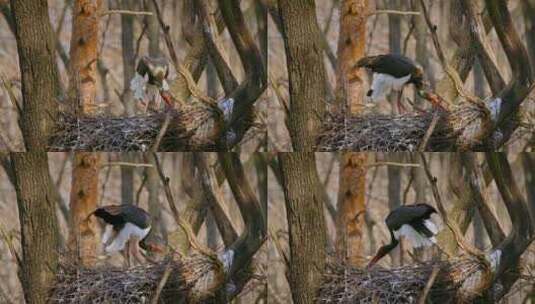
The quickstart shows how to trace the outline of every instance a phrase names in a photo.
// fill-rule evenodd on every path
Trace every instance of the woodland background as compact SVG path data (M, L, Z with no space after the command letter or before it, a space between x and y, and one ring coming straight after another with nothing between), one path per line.
M324 64L327 78L327 98L319 97L317 103L311 96L316 96L320 89L308 86L310 98L299 103L290 113L297 118L290 118L288 111L290 103L287 63L283 38L278 22L273 21L281 17L274 0L269 2L269 86L270 94L268 130L272 149L278 151L292 151L292 140L288 132L289 121L302 119L306 116L304 108L300 108L300 113L296 113L297 107L310 107L312 113L325 106L327 111L336 110L338 106L336 102L341 87L341 71L349 69L360 57L388 53L399 53L408 56L424 68L426 77L434 91L447 98L445 91L448 78L445 74L435 50L429 29L422 14L420 0L403 1L399 0L359 0L335 1L315 1L315 15L288 21L294 27L301 26L316 16L320 32L319 42L308 42L313 34L309 27L301 35L309 35L300 43L307 43L308 48L318 47ZM425 2L447 60L453 65L459 62L466 63L478 47L468 43L466 36L470 34L470 30L459 23L461 16L452 16L451 9L455 1L426 0ZM509 0L507 5L516 29L531 58L535 58L535 2L531 0ZM361 103L371 81L371 74L367 72L358 72L363 81L362 88L348 89L358 93L351 99L345 100L353 113L358 112L362 114L371 113L397 114L397 107L393 107L394 101L379 104L371 108L352 105ZM535 96L533 92L522 105L528 124L519 128L507 145L513 151L526 150L526 144L532 143L534 103ZM464 83L465 90L481 98L486 98L492 94L480 64L476 60ZM511 69L504 51L495 31L491 30L486 37L489 43L491 54L501 75L506 82L511 78ZM422 108L429 109L429 104L416 97L412 88L408 87L404 91L403 96ZM322 74L314 67L310 66L305 74L311 79ZM483 12L484 1L469 1L479 7L478 13ZM342 49L341 33L352 42ZM452 56L462 48L466 51L454 60ZM354 76L354 71L348 71L348 77ZM342 14L344 14L346 22L341 24ZM301 8L309 7L303 1ZM412 110L411 106L405 103L408 110ZM532 60L531 65L535 70L535 64ZM315 52L310 52L310 57L314 56ZM303 61L311 58L298 58ZM307 81L305 77L298 81ZM306 146L298 149L310 149ZM457 40L463 41L458 46Z
M401 205L417 203L426 203L436 207L429 181L424 172L420 155L407 153L315 153L315 166L308 169L300 168L299 174L305 176L299 183L305 193L316 192L296 199L304 200L299 211L289 212L288 205L295 207L295 202L287 202L281 184L281 171L277 169L283 156L271 161L268 181L269 201L269 232L271 239L268 258L269 299L274 303L290 303L297 298L306 302L308 289L322 276L316 276L319 265L346 259L349 264L363 267L375 254L378 248L390 242L390 236L384 221L389 211ZM475 172L486 169L485 155L481 153L425 153L432 174L437 178L438 188L448 215L461 229L470 244L487 251L493 247L480 215L481 207L474 199L468 185L466 164L473 162ZM521 277L499 303L535 303L535 244L531 244L521 256ZM531 209L535 206L534 188L535 156L531 153L508 153L507 157L514 173L514 178L522 194L527 196ZM422 251L412 250L408 242L402 241L400 246L378 263L387 269L415 263L413 255L425 262L439 256L439 251L427 250ZM487 205L503 231L507 234L511 231L511 221L496 185L491 181L489 185L480 189ZM453 256L461 252L450 230L442 223L443 230L438 234L438 244L444 251ZM295 244L294 251L290 254L288 225L289 217L301 219L297 222L304 231L294 227L293 239L307 239L307 246ZM323 228L326 232L326 258L320 254ZM307 188L307 183L316 184L311 176L316 169L319 181L314 188ZM310 264L310 276L292 276L295 271L305 274ZM318 222L317 218L325 218L325 224ZM325 206L319 211L318 206ZM490 177L485 174L485 180Z
M81 186L92 189L90 196L95 199L98 206L131 202L150 212L154 222L153 229L171 245L177 248L188 248L187 241L175 221L151 155L136 153L123 154L115 153L99 153L100 161L96 168L96 175L87 176L79 175L81 171L73 172L74 155L70 153L49 153L49 165L53 186L51 191L59 197L55 206L59 226L60 252L66 250L73 232L70 220L73 211L70 207L77 193L73 189ZM210 174L223 178L216 153L197 154L195 157L192 153L162 153L158 155L164 173L170 180L170 187L180 215L193 226L201 243L218 252L222 252L226 247L220 235L211 210L212 207L202 189L198 170L199 158L206 164ZM16 193L13 186L4 169L0 169L0 230L2 237L0 244L0 303L23 303L24 299L20 281L17 275L18 268L16 259L8 245L13 245L16 252L21 256L20 239L20 227ZM265 261L267 252L265 244L255 255L256 274L236 299L236 303L253 303L257 301L265 303ZM264 157L260 154L245 154L241 156L247 180L263 206L266 202L266 169ZM227 214L233 227L239 234L245 229L243 220L228 183L224 182L213 190L218 198L223 211ZM95 264L102 265L108 263L115 266L122 266L124 261L120 255L115 255L109 260L98 260ZM102 255L101 246L91 243L89 250L98 255ZM4 168L9 165L7 155L2 154L1 160ZM72 184L74 175L78 175L78 187ZM102 227L98 224L96 228L99 235ZM123 160L128 156L128 161Z

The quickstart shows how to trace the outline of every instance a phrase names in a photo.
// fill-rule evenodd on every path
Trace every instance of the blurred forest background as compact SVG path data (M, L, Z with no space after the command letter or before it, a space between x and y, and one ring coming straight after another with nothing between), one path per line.
M315 1L317 20L320 32L319 44L323 53L322 57L327 75L327 111L335 109L335 99L340 88L340 71L353 65L361 57L389 53L403 54L422 66L433 91L447 98L444 90L447 79L436 52L430 32L423 16L420 0L354 0L346 1L335 0L331 1ZM271 149L278 151L291 151L292 141L288 132L289 108L287 60L280 25L280 15L275 2L270 0L269 37L269 85L270 95L268 127ZM447 61L457 69L460 62L464 64L471 61L476 53L477 46L466 43L471 30L463 25L454 1L424 0L431 19L436 26L436 31ZM516 29L532 60L532 66L535 70L535 0L509 0L507 5ZM522 105L528 125L521 126L507 144L514 152L526 149L526 144L533 143L534 92ZM462 78L467 73L464 83L465 90L481 98L490 97L491 91L481 66L476 59L472 68L459 72ZM504 51L495 31L491 28L486 37L490 47L491 54L502 76L506 81L511 78L511 69ZM356 107L350 111L357 111L390 114L397 114L398 110L392 98L390 103L380 103L372 107ZM407 87L402 94L408 111L412 111L412 107L405 100L409 99L420 108L429 109L430 105L416 96L412 87ZM364 82L357 101L363 98L371 83L371 73L359 72ZM484 1L469 1L479 6L478 14L485 16ZM341 35L351 40L344 51ZM290 21L295 27L309 19L303 18L300 22ZM488 14L483 20L486 29L489 25ZM345 15L346 24L341 24L343 12ZM359 29L364 29L364 36L359 33ZM318 105L314 103L311 107L317 110ZM309 72L318 72L310 66ZM312 105L311 99L304 102ZM326 101L320 96L321 103Z
M135 0L103 0L98 25L96 75L96 93L91 110L97 113L114 116L130 116L141 113L130 89L130 81L134 76L137 61L144 55L156 56L162 55L169 60L169 77L171 81L180 76L173 66L165 39L155 12L155 7L152 0L141 1ZM179 62L189 69L202 92L217 100L230 94L224 92L215 68L210 59L200 26L196 23L196 16L192 0L180 1L156 0L165 24L169 26L169 34ZM0 75L2 83L0 91L0 150L22 151L24 146L18 123L20 114L14 101L22 103L20 70L11 8L8 0L0 0ZM65 91L69 86L69 69L73 19L72 13L75 0L56 0L48 2L49 9L48 13L55 38L56 58L61 84ZM213 38L223 59L227 64L239 84L246 77L242 63L228 31L224 26L216 1L205 2L208 14L216 16L217 27L221 30L220 34L214 33ZM240 2L246 25L263 57L267 57L267 46L265 42L266 29L265 24L266 10L259 0L245 0ZM254 126L241 143L245 149L256 151L265 146L266 134L265 123L266 115L265 111L267 98L264 93L255 103L257 115ZM68 100L60 100L57 105L67 106Z
M148 211L153 219L153 228L168 244L185 254L189 246L182 230L178 227L169 204L153 158L151 154L131 153L127 155L118 153L99 153L99 158L89 170L97 174L84 175L80 158L76 158L77 169L73 171L75 156L71 153L49 153L49 165L53 186L51 191L57 200L55 208L59 226L60 252L66 251L72 236L71 206L76 203L79 211L80 206L94 201L99 206L130 202ZM242 215L223 173L220 161L216 153L162 153L157 155L164 174L169 178L169 185L181 217L191 225L201 243L219 253L229 246L222 240L214 214L226 214L238 236L246 229ZM12 249L21 257L21 234L16 194L12 180L4 169L11 169L8 154L2 154L0 159L4 168L0 172L0 230L2 238L0 242L0 303L24 303L21 284L16 272L21 271ZM265 273L266 245L261 247L254 255L254 275L235 299L233 303L265 303ZM250 187L262 206L267 205L266 179L267 174L264 156L258 153L248 154L243 153L241 158L246 178ZM98 259L96 265L110 265L123 267L124 261L121 255L117 254L108 259ZM208 192L202 185L205 172L213 181L213 192ZM35 227L41 232L38 238L47 240L54 231L47 231L48 227ZM92 191L81 201L75 202L79 188ZM91 243L89 250L98 255L103 255L100 244ZM213 193L219 202L215 206L208 193ZM103 226L99 224L96 233L101 234ZM76 175L78 181L75 186L73 179ZM94 154L85 155L85 161ZM52 219L43 220L51 224ZM129 161L123 161L126 155Z
M318 295L309 289L324 278L330 277L330 272L324 277L317 273L324 263L347 260L349 264L364 267L375 254L378 248L390 242L390 236L384 221L390 210L403 205L426 203L436 207L431 187L418 154L399 153L315 153L315 162L309 170L299 167L299 175L304 176L299 187L308 195L285 199L282 186L281 172L278 168L285 156L272 160L269 173L269 232L271 239L268 258L269 303L290 303L297 298L304 299L308 293L314 298ZM431 172L437 179L438 188L449 218L459 226L469 243L487 252L494 247L481 217L481 212L488 209L506 235L511 231L511 221L504 203L489 172L485 155L481 153L425 153ZM499 303L535 303L535 244L531 244L521 255L521 276ZM534 182L535 156L531 153L509 153L507 157L513 173L513 177L522 194L527 197L531 210L535 210ZM408 242L402 240L401 245L379 262L381 267L392 268L416 263L413 256L425 261L440 257L438 249L413 250ZM450 230L443 224L437 240L440 247L453 257L461 252ZM469 189L471 173L477 175L486 184L480 190L483 195L485 208L475 200L474 192ZM288 212L287 206L296 207L295 201L304 200L299 211ZM289 247L292 240L307 239L308 247L296 241L293 253ZM322 254L322 229L326 234L326 258ZM294 233L290 236L288 230L289 219L294 218ZM316 169L319 179L316 184L313 178ZM348 291L359 286L347 286ZM320 218L325 218L325 225L321 224ZM339 299L345 304L342 292ZM298 270L301 276L292 276ZM370 286L362 288L372 289L377 286ZM315 185L307 189L307 183ZM322 210L317 210L318 206L324 206ZM302 275L310 270L309 276Z

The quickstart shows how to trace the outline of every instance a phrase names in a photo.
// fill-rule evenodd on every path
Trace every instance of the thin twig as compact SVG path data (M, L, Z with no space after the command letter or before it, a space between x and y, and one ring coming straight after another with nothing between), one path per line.
M411 163L405 163L391 162L385 161L383 162L376 162L365 165L367 166L365 167L387 166L410 167L420 167L420 165L419 164Z
M147 15L151 16L154 14L151 12L145 11L141 11L123 10L107 10L100 14L101 17L104 16L112 14L117 14L136 15Z
M439 111L435 111L433 114L433 117L430 125L426 132L418 150L420 152L424 152L427 146L427 144L429 140L435 129L439 119L440 118Z
M429 292L434 283L435 280L440 270L441 269L437 266L435 266L427 283L422 294L422 295L419 300L419 304L425 304Z
M170 123L171 117L170 113L166 113L165 119L163 124L157 136L153 145L150 150L152 152L157 152L160 145L160 143L168 128Z
M150 164L142 163L121 162L109 162L101 164L101 167L114 166L120 166L137 167L154 167Z
M391 10L376 10L371 12L367 15L370 16L380 14L386 14L405 15L420 15L420 12L416 11L409 11Z
M154 296L151 301L151 304L157 304L161 293L170 275L172 270L171 265L171 263L168 263L165 268L165 270L161 279L159 283L155 292Z

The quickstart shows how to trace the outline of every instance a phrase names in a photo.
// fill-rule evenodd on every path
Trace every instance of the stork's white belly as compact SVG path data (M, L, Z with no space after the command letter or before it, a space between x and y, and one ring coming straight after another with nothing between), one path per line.
M400 78L396 78L391 75L379 73L373 73L373 80L371 88L372 89L372 93L371 97L372 101L376 102L380 101L385 100L392 90L396 91L400 91L406 83L410 80L411 76L410 74L406 76Z
M127 223L119 232L110 245L106 247L105 251L108 253L111 253L123 250L126 243L129 239L135 237L139 240L141 240L145 238L151 229L150 225L148 228L143 229L131 223Z
M394 236L398 241L401 236L409 240L413 247L413 248L428 247L432 245L435 241L434 237L428 238L421 234L417 231L409 224L405 224L400 227L400 229L394 231Z

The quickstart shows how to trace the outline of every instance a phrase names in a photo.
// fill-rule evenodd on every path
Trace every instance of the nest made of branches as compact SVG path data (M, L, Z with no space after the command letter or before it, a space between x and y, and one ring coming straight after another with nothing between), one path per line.
M215 150L215 144L210 137L215 122L212 111L201 107L184 107L179 110L170 110L129 117L109 117L105 116L87 117L77 117L69 113L62 113L58 123L58 128L51 138L48 150L55 151L69 151L73 150L86 151L147 151L156 145L157 139L168 114L170 117L169 124L159 143L158 151L167 151Z
M370 269L363 269L348 265L337 263L330 264L326 273L317 299L317 303L328 303L347 304L359 303L363 304L370 303L418 303L431 279L433 272L436 268L437 273L426 296L433 303L469 303L474 290L480 290L478 286L471 285L481 283L480 276L484 274L485 266L475 259L467 258L460 258L449 261L435 261L389 269L374 267Z
M107 265L90 268L62 261L60 267L50 300L51 303L77 304L84 303L152 303L165 272L169 270L169 275L158 297L157 303L198 303L211 296L216 289L223 285L224 277L221 265L212 258L200 253L196 253L183 258L169 258L164 261L136 266L126 269Z
M487 136L490 129L488 114L485 110L467 102L463 102L450 111L438 110L413 113L406 113L401 115L369 114L354 116L347 116L339 114L332 114L324 122L323 130L318 138L316 150L321 151L338 151L342 150L363 151L380 151L391 152L419 150L424 143L424 139L432 124L433 118L437 115L437 121L425 145L425 151L442 151L486 149L482 146L489 144L481 141Z

